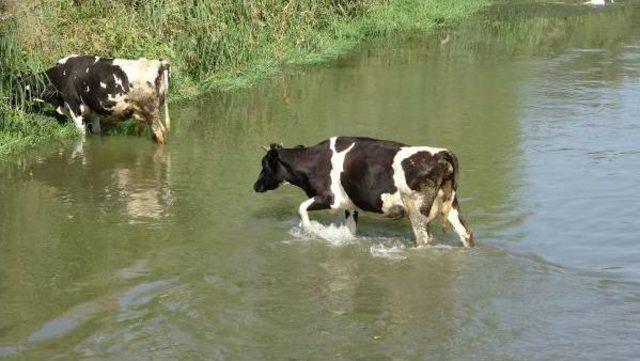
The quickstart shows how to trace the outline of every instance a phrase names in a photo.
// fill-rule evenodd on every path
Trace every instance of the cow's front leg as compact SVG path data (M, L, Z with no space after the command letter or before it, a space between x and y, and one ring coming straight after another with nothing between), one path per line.
M308 211L327 209L329 209L333 198L326 196L316 196L301 203L299 207L299 214L301 218L301 224L303 229L307 231L311 230L311 225L308 213Z
M346 226L349 230L351 234L355 236L357 231L358 213L356 210L345 210L345 224Z
M151 124L151 128L154 138L154 139L157 143L164 144L165 142L165 129L159 121L160 120L154 120Z
M154 109L144 108L140 110L136 111L133 115L137 120L148 125L150 128L154 141L161 144L165 143L165 136L166 130L160 121L158 111Z
M69 104L70 103L65 103L65 105L68 111L69 115L72 119L74 122L76 127L82 135L86 135L86 129L84 123L84 118L82 115L81 106L77 106Z
M101 132L101 128L100 119L98 115L94 114L93 113L90 117L91 123L91 132L94 134L100 134Z

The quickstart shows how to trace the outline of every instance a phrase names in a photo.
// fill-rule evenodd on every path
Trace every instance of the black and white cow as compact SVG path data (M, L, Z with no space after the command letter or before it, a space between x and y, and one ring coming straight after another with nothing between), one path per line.
M89 56L72 55L62 59L42 74L23 77L20 82L27 99L39 100L54 105L58 113L70 116L81 133L86 133L84 122L91 122L93 133L100 133L100 121L118 122L132 116L139 121L150 126L155 140L163 144L170 125L170 121L166 99L169 84L170 66L167 61L142 59L133 60L123 59L111 59ZM160 112L164 112L164 125L160 119Z
M311 147L298 146L290 149L273 143L262 160L262 170L254 186L255 192L264 192L275 189L284 181L301 188L309 198L298 207L304 229L310 229L308 211L325 209L345 210L346 224L355 234L359 210L378 213L393 219L409 216L418 247L426 246L432 240L426 225L439 214L444 227L449 221L465 247L473 247L473 235L461 217L456 193L457 187L458 163L456 156L447 149L422 146L410 146L396 142L357 137L333 137Z

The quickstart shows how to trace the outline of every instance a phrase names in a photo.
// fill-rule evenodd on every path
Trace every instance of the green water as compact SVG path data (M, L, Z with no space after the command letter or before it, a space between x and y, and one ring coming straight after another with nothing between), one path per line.
M429 36L413 35L371 43L333 63L291 70L247 90L220 94L172 108L174 131L167 145L159 149L148 139L132 137L89 137L85 143L50 147L2 163L0 178L0 359L181 360L423 360L632 360L640 358L640 202L640 6L634 4L587 10L578 6L528 4L501 6L456 29ZM276 141L289 145L310 144L337 134L379 137L419 145L444 146L456 151L461 163L461 203L479 245L471 251L460 249L455 236L433 227L439 246L415 251L408 221L395 222L363 215L357 239L350 239L328 224L340 221L340 216L313 212L312 218L328 226L317 236L303 235L298 228L297 205L305 199L303 192L288 186L263 195L254 194L251 187L258 175L263 144Z

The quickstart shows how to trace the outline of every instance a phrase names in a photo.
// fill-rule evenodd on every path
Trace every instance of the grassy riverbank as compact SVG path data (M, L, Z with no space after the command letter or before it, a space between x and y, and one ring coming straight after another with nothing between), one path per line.
M95 0L91 1L63 0L5 0L0 19L0 156L19 151L30 145L47 140L71 138L75 132L69 124L62 126L53 118L12 110L8 105L11 81L19 72L44 70L60 58L72 53L131 58L145 57L170 59L173 68L171 94L172 100L189 98L212 90L226 90L250 85L254 81L274 73L286 65L320 62L345 52L364 39L391 34L397 31L427 30L437 26L451 26L487 5L491 0L255 0L240 1L236 0L205 1L183 0Z

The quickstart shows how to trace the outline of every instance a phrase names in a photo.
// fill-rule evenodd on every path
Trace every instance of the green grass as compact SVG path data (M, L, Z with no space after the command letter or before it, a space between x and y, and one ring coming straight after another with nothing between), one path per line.
M186 99L215 90L225 90L249 86L257 80L276 73L285 65L316 63L331 59L347 51L365 39L393 34L399 31L423 31L438 26L451 26L487 5L491 0L223 0L214 1L194 0L100 0L84 1L62 0L10 0L4 2L5 9L0 19L0 157L40 142L70 138L74 133L69 125L61 126L52 118L10 109L7 97L15 91L11 87L12 80L20 73L42 71L64 56L74 53L115 57L136 58L140 57L169 59L172 64L171 100ZM116 127L115 132L132 132L135 126Z

